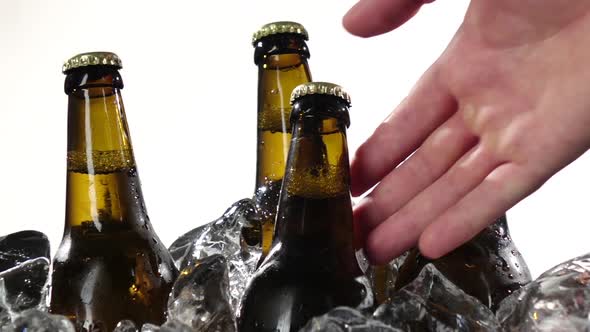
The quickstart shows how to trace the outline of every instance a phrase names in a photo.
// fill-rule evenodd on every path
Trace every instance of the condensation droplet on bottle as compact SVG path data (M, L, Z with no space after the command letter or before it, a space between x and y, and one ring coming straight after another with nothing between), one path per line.
M508 263L502 257L498 257L498 261L496 265L497 267L501 266L502 271L506 272L510 270Z

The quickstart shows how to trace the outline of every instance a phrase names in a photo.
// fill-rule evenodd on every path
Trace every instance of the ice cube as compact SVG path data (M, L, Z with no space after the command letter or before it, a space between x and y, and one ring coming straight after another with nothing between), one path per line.
M378 321L368 318L358 311L354 309L346 307L338 307L323 315L312 319L298 332L384 332L403 332L403 331L386 325Z
M16 266L23 262L39 257L44 257L50 260L50 248L49 241L46 235L40 232L28 230L30 231L23 231L0 237L0 272Z
M178 321L174 320L166 322L160 329L160 332L199 332L204 331L202 332L209 331L209 330L192 329L192 328ZM213 332L218 330L211 330Z
M231 206L220 218L187 233L176 240L169 248L176 265L181 271L187 267L192 266L199 260L218 253L227 259L229 276L229 287L232 307L235 311L244 292L248 280L255 270L261 254L260 241L256 242L242 237L242 229L254 227L259 221L254 201L250 199L242 199Z
M221 254L214 254L197 261L183 269L173 287L168 303L168 315L169 319L178 321L191 327L196 331L226 332L235 331L235 323L233 310L229 302L228 282L228 268L227 261Z
M113 331L114 332L137 332L137 328L134 322L130 320L124 320L119 322Z
M36 307L44 304L48 274L50 248L49 241L46 235L41 232L26 230L0 237L0 279L3 279L4 285L2 290L6 299L7 309L15 312Z
M507 331L590 331L590 253L575 258L558 265L542 274L540 277L502 301L497 316L503 327Z
M475 298L467 294L449 281L431 264L427 264L414 281L392 295L392 299L382 305L372 314L374 318L388 325L407 331L502 331L492 311Z
M158 326L153 324L151 324L148 323L143 325L140 331L143 332L160 332L161 330L162 329Z
M27 332L75 332L75 328L71 321L64 316L56 315L52 315L36 309L30 309L22 312L14 319L12 323L2 328L2 331Z
M49 269L49 260L44 257L39 257L24 262L12 268L0 272L0 279L2 282L0 286L0 296L4 302L5 307L10 312L19 312L26 309L37 308L44 308L47 289L47 284Z
M391 297L391 295L394 291L395 284L400 268L408 254L407 252L388 263L380 266L376 266L368 265L365 274L370 282L371 288L373 290L376 303L381 304ZM361 260L366 261L363 253Z

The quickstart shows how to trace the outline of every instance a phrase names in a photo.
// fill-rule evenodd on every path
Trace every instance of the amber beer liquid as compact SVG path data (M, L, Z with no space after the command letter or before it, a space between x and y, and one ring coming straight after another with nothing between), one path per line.
M528 268L523 258L510 237L507 221L505 215L496 220L493 224L482 231L478 236L446 255L436 260L430 260L420 254L419 249L412 249L400 268L398 277L394 288L399 289L414 280L426 264L432 263L452 282L468 294L478 299L495 312L501 300L531 281L531 276Z
M291 111L290 98L292 90L298 85L311 81L311 76L308 64L308 60L310 56L306 41L309 35L301 24L294 22L275 22L264 25L253 35L254 55L254 61L258 68L257 155L256 180L254 198L261 216L263 257L267 255L271 245L282 180L284 175L291 136L291 128L290 119Z
M270 253L249 284L241 304L238 326L239 332L282 332L297 331L312 317L323 314L337 306L357 306L363 300L365 289L354 280L361 273L356 260L353 239L352 207L349 186L349 164L346 137L346 128L349 124L349 96L334 84L316 82L300 85L293 92L294 105L292 114L293 132L277 217L276 236Z
M77 55L64 64L65 82L65 91L68 96L68 119L66 217L63 239L53 262L50 307L51 312L69 317L74 323L78 331L112 331L120 320L130 319L140 326L145 323L160 324L164 322L167 298L178 273L169 254L156 235L149 221L142 194L121 95L123 83L118 70L122 67L119 59L114 53L97 52Z

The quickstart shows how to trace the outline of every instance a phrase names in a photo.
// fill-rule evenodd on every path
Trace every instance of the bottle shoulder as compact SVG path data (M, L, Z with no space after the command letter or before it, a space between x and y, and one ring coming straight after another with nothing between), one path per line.
M145 260L146 264L153 265L154 270L165 268L169 271L171 281L177 274L172 258L164 245L150 228L146 229L127 225L126 228L97 232L93 227L91 231L85 230L80 226L71 227L65 234L54 258L54 262L81 261L79 262L91 261L95 259L110 261L114 258L118 258L122 260L140 262Z

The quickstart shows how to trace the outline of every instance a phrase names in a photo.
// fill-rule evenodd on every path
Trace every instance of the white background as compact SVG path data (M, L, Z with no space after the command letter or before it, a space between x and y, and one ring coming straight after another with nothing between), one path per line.
M341 27L341 17L354 2L350 0L186 1L62 1L0 0L0 235L24 229L37 229L49 235L54 253L62 236L64 217L67 98L63 91L62 61L75 54L86 51L105 50L116 52L123 60L124 100L146 202L153 226L166 245L185 232L220 215L234 201L251 195L254 188L255 162L256 92L257 69L253 63L252 32L264 23L280 20L294 20L303 23L310 33L311 67L313 79L335 82L345 87L352 96L350 147L352 153L408 92L418 78L443 50L462 20L468 0L440 0L423 8L416 18L396 32L370 39L352 37ZM590 251L587 201L590 159L584 156L553 178L539 191L509 211L511 231L534 276L568 258Z

